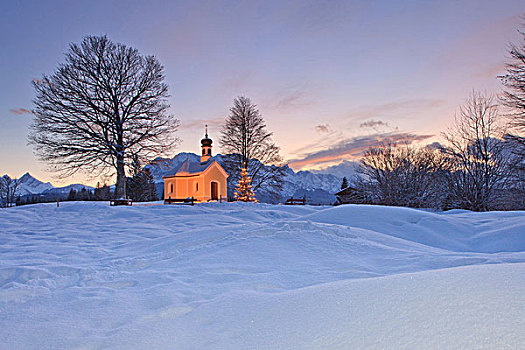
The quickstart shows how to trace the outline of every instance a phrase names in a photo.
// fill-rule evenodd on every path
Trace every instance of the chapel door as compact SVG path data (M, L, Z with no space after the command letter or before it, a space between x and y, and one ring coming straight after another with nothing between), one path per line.
M216 182L211 182L211 199L214 200L218 200L218 183Z

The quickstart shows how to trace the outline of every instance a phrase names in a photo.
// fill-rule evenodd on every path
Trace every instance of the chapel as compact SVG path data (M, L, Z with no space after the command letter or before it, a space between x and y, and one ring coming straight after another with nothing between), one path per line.
M205 137L201 141L201 151L200 162L191 161L189 157L178 167L169 172L163 177L164 181L164 198L179 199L193 198L197 201L202 202L221 200L227 200L227 182L228 174L212 155L212 141L208 136L207 125L206 127Z

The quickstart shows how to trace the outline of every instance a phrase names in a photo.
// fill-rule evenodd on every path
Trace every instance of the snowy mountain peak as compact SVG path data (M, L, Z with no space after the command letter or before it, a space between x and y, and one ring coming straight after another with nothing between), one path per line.
M48 182L45 183L35 178L28 172L27 172L19 178L20 183L18 189L18 194L24 196L22 195L26 195L39 194L54 188L55 187Z
M285 171L284 181L279 202L283 202L290 197L306 197L308 202L314 204L329 204L335 202L335 194L340 188L342 178L326 173L314 173L310 171L302 171L296 172L287 165L284 165ZM162 176L169 171L178 167L187 159L196 162L200 162L200 158L197 154L183 152L176 155L172 159L160 158L156 159L145 167L150 170L155 182L159 184L159 191L162 191ZM257 190L256 194L259 200L263 202L270 201L268 194L263 190ZM213 157L222 165L227 156L218 154Z
M93 190L93 187L88 186L81 184L71 184L66 186L60 187L55 187L49 182L43 182L33 177L28 171L18 179L19 183L16 195L24 196L39 195L47 194L48 195L67 195L71 189L78 191L80 191L84 188L87 190ZM8 174L4 176L9 178Z

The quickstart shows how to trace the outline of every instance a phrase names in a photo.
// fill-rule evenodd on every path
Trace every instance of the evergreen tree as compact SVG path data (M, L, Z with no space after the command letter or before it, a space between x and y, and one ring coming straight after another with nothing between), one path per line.
M96 188L94 190L94 200L96 201L101 200L100 191L101 190L100 186L100 182L97 182Z
M100 196L101 200L106 201L111 199L111 193L110 186L106 184L105 184L101 187L100 192Z
M67 198L68 201L73 201L77 200L77 191L72 188L71 188Z
M132 167L132 177L127 178L127 184L128 194L130 198L134 201L140 202L145 201L154 201L158 199L157 194L153 176L148 168L142 168L142 167L138 159L134 159Z
M87 191L85 187L84 186L78 194L78 199L82 201L86 201L88 198Z
M144 173L148 184L148 201L154 201L158 200L158 196L156 186L152 175L150 169L144 169Z
M94 191L94 200L99 201L106 201L110 199L110 190L109 186L105 184L101 187L99 182L98 184L97 182L97 186Z
M158 199L156 188L153 177L149 169L145 167L137 176L137 181L140 192L140 197L142 201L154 201Z
M348 181L346 177L343 177L342 183L341 186L341 190L342 190L348 187L349 186Z
M241 171L240 176L237 187L235 191L234 196L237 201L252 202L257 202L257 199L255 198L255 194L252 188L251 181L251 177L249 177L246 167L243 167Z

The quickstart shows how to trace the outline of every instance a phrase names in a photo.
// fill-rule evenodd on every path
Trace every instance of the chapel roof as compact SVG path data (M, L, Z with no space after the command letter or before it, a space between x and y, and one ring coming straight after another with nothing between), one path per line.
M167 172L163 177L184 176L192 175L196 175L203 172L213 164L216 160L212 157L205 162L191 162L188 158L181 164L177 167Z

